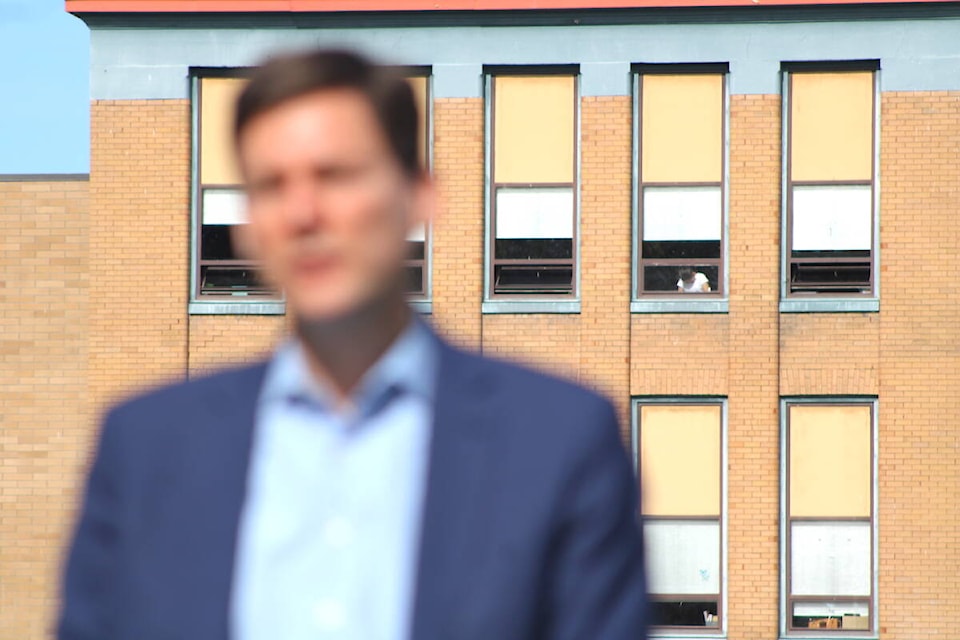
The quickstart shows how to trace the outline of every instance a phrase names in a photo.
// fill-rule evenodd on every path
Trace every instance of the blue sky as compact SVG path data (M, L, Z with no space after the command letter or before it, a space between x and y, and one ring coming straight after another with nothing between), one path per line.
M81 20L65 12L63 0L0 0L0 58L3 62L3 76L0 82L0 174L85 173L89 172L89 31Z

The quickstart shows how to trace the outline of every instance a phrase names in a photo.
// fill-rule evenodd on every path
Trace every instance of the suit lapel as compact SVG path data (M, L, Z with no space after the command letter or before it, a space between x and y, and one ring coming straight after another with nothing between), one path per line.
M487 419L492 380L485 376L472 358L442 343L423 518L411 635L412 640L428 640L449 635L445 630L454 594L469 578L463 570L463 558L470 555L470 550L482 520L482 476L489 447L487 433L491 422Z
M185 499L184 511L191 519L186 562L192 563L191 573L194 578L189 585L182 585L184 610L193 612L194 622L183 627L191 629L192 638L226 639L229 635L229 616L238 526L245 497L257 399L265 367L261 366L236 372L236 377L223 377L221 388L209 395L191 435L190 463L182 468L195 475L190 484L194 489Z

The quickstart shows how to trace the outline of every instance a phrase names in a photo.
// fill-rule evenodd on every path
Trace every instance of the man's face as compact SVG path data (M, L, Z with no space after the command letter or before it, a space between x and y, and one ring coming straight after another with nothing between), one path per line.
M250 119L239 138L240 163L248 190L249 224L242 229L241 245L263 262L268 278L285 292L288 304L296 316L307 321L337 321L398 294L402 281L409 228L425 221L430 188L426 181L415 181L403 172L370 105L358 91L334 88L295 98Z

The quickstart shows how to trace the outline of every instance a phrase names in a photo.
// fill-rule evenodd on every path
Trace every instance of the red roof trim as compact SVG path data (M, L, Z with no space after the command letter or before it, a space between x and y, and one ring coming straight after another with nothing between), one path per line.
M702 7L826 5L908 3L923 4L937 2L951 2L955 0L65 0L66 10L73 13L96 12L141 13L147 12L178 13L211 12L215 13L262 12L309 12L313 13L367 11L547 10L562 9Z

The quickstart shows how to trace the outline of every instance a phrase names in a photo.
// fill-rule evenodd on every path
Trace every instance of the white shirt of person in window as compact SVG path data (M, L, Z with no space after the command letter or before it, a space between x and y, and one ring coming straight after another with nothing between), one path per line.
M677 283L678 292L685 293L695 293L710 292L711 289L708 278L701 272L697 272L690 268L684 268L679 271L679 279Z

